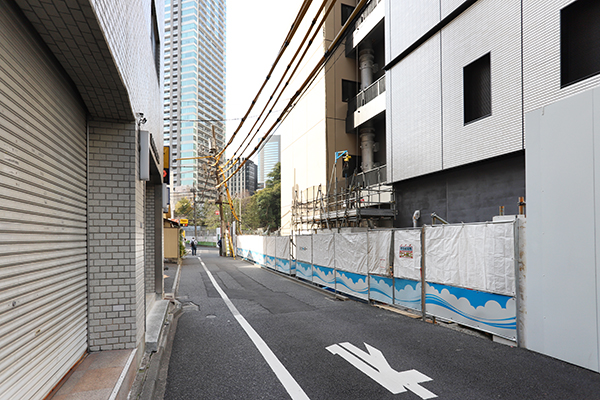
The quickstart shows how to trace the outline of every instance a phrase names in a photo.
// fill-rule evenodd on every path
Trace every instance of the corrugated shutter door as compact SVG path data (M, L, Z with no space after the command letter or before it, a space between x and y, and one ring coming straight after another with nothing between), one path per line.
M36 36L30 32L17 13L5 2L0 2L0 384L0 397L10 399L43 399L87 350L86 239L86 159L85 110L71 84Z

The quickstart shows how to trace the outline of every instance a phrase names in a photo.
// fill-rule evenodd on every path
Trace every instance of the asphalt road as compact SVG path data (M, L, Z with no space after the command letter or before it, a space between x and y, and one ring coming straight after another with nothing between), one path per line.
M600 399L600 375L596 373L526 350L509 346L415 319L361 302L336 300L333 296L243 261L218 257L217 251L202 249L196 257L187 256L181 271L178 298L184 305L184 312L179 318L170 357L165 399L330 399L379 399L415 400L427 398L472 400L493 399Z

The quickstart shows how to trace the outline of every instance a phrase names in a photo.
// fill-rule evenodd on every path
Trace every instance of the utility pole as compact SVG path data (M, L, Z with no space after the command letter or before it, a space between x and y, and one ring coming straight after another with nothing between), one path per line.
M222 190L219 186L218 193L218 199L216 202L219 206L220 225L221 237L220 236L221 241L221 245L219 251L220 256L223 256L224 252L223 250L225 245L224 234L225 230L224 229L223 205L222 194ZM214 125L211 125L213 140L213 147L211 148L211 152L216 155L217 153L217 146L215 130ZM220 184L219 167L218 165L215 165L215 173L217 186Z

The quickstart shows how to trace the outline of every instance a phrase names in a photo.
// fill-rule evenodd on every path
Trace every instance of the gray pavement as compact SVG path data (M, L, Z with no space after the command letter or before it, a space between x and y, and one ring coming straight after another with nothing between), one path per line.
M339 301L329 294L242 261L219 257L216 250L201 249L197 257L186 256L182 267L178 295L184 310L176 323L164 399L284 399L292 397L238 321L211 281L199 259L203 261L218 285L229 298L233 306L264 342L303 391L308 399L386 399L415 400L423 398L462 399L600 399L600 374L525 350L500 344L356 301Z

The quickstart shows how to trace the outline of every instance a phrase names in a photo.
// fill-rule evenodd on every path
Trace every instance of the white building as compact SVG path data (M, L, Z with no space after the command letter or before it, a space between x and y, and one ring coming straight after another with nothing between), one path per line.
M600 209L597 193L596 165L598 132L594 117L599 115L600 67L598 32L600 28L600 3L592 0L557 0L542 2L483 0L400 1L372 0L360 11L343 43L326 66L299 104L282 126L282 226L289 228L293 198L288 196L320 184L326 191L334 165L338 183L343 180L341 168L332 161L335 153L343 150L361 158L359 176L375 170L395 192L393 227L412 227L415 210L421 211L417 225L431 224L433 212L453 223L489 221L503 209L505 214L517 214L520 196L527 202L527 281L520 282L521 336L520 345L600 372L600 295L597 278L600 266L595 255L600 243L596 228L600 223L595 216ZM300 121L317 101L314 97L320 86L324 88L326 107L309 115L312 120L325 117L326 122L308 124L302 132ZM329 39L342 27L344 6L330 18L330 29L324 32ZM311 172L311 180L298 180L298 171L311 171L323 164L322 172ZM345 128L336 124L345 109ZM347 8L359 2L343 1ZM353 85L359 90L353 98ZM344 50L346 57L337 57Z

